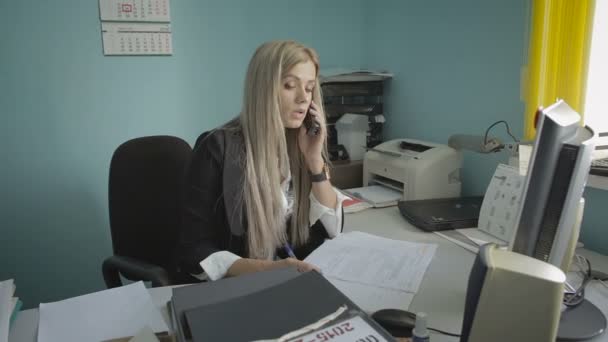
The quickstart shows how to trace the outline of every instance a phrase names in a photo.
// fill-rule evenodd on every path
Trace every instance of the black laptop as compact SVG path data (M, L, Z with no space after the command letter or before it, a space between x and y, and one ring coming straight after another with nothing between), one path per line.
M402 201L398 202L398 207L403 217L413 225L421 229L429 232L453 229L464 228L477 227L479 214L483 200L483 196L475 196L471 197L463 197L421 200Z

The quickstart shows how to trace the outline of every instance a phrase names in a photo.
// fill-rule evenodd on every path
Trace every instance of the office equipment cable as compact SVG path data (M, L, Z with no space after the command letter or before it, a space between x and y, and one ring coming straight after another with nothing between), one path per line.
M496 122L495 122L488 127L484 135L484 144L487 144L487 140L489 131L495 126L500 123L504 123L506 127L507 131L507 132L512 139L517 143L521 142L512 134L512 133L508 124L505 120L500 120Z
M440 330L441 329L431 328L433 327L428 327L427 329L435 332L438 333L449 336L456 337L461 337L461 335L460 334L452 333Z
M604 285L608 287L604 281L608 281L608 274L599 271L595 271L592 269L591 262L586 258L582 256L577 254L575 257L576 263L583 278L580 286L573 292L567 292L564 296L564 305L571 307L575 307L581 304L585 298L585 289L588 284L592 281L598 281ZM581 267L581 263L586 266L586 270Z

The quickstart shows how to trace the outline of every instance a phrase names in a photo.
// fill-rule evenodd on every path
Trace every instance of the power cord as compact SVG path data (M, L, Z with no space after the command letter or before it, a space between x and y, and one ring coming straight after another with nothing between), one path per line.
M578 254L574 257L576 258L576 263L583 278L581 285L573 292L566 293L564 296L563 304L569 307L575 307L579 305L583 302L585 294L585 287L592 281L598 281L602 284L607 287L606 281L608 281L608 274L592 269L591 262L586 258ZM586 265L586 271L582 265L581 264Z
M502 120L495 122L488 127L484 135L484 144L485 146L487 144L487 140L488 134L491 129L498 124L502 123L505 124L507 131L507 132L512 139L517 143L521 142L512 134L512 133L508 124L505 120Z
M459 334L452 333L443 331L435 328L427 327L428 330L445 335L455 337L461 337L461 335Z
M583 277L583 281L576 291L572 293L567 293L564 295L563 304L569 307L575 307L579 305L583 302L585 294L585 288L592 279L591 274L592 270L590 261L582 256L577 255L576 258L578 262L577 264ZM586 264L587 268L586 272L580 265L581 258Z

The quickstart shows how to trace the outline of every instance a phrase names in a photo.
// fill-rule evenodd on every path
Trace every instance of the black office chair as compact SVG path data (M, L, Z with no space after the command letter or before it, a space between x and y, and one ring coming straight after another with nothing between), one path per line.
M130 280L151 281L153 287L189 282L176 271L173 254L179 233L183 184L192 153L191 147L182 139L170 136L150 136L129 140L118 147L114 153L111 161L109 180L109 212L113 251L114 255L104 260L102 267L103 277L108 288L122 286L120 275Z

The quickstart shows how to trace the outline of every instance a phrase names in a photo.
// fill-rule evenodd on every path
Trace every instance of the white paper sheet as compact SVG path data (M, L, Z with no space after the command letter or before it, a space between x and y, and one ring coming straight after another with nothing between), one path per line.
M372 185L368 186L348 189L344 190L348 195L357 198L364 200L371 204L375 207L383 207L396 205L398 201L403 199L403 193L396 190L383 185Z
M331 277L326 277L330 283L331 283L358 306L364 311L370 314L381 309L396 309L407 310L413 299L415 294L413 293L395 290L341 280Z
M477 228L462 228L462 229L438 231L434 232L435 234L444 238L454 243L475 254L479 252L479 247L487 243L494 243L502 248L507 246L507 243Z
M519 171L520 175L524 176L528 173L527 172L533 149L533 145L528 145L520 144L518 148L519 153Z
M44 304L40 303L40 316L38 332L38 342L51 342L58 341L69 342L98 341L124 337L133 336L142 328L147 325L157 332L168 331L168 328L158 309L154 305L148 291L140 281L126 286L102 291L57 302Z
M458 232L462 234L475 243L479 246L488 243L494 243L500 246L504 246L508 245L508 243L484 231L477 228L465 228L461 229L457 229Z
M14 293L14 286L13 279L11 279L0 282L0 342L4 342L8 341L9 327L10 319L12 312L11 300Z
M444 230L442 231L436 231L433 233L449 241L454 243L471 252L477 255L479 247L478 240L469 238L456 230Z
M325 276L347 281L385 288L415 293L418 289L425 272L433 257L436 249L436 245L430 244L416 243L387 239L360 232L352 232L343 234L332 240L327 241L307 257L306 261L320 268Z
M519 174L517 168L499 163L486 191L482 205L479 213L478 228L483 231L505 242L510 241L514 233L525 181L525 177Z

